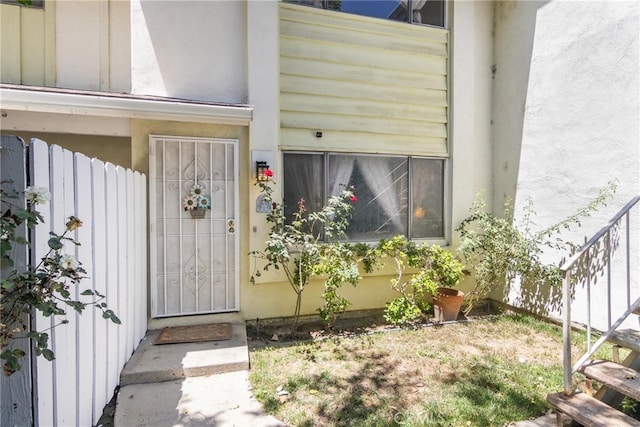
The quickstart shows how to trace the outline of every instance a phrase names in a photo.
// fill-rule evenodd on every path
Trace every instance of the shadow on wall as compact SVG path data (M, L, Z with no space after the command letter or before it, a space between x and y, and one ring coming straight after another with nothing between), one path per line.
M623 262L626 254L626 248L621 248L620 242L626 240L626 230L622 229L619 221L611 229L609 233L595 243L575 264L571 272L570 292L572 301L584 299L587 288L591 288L592 296L592 304L602 308L600 297L606 297L610 270L610 266ZM513 288L518 288L518 296L515 301L515 305L537 315L544 316L553 316L562 314L563 292L562 282L556 285L550 284L547 280L537 277L520 277L512 281L511 286L506 286L502 297L505 302ZM620 287L619 284L613 283L612 293L620 300L625 299L626 289ZM559 264L563 264L568 260L564 257Z
M526 105L538 10L549 1L499 1L494 3L494 63L492 68L493 86L492 129L494 144L494 197L492 205L494 212L500 212L507 200L515 200L517 185Z
M493 212L500 212L506 200L514 200L515 221L522 219L522 209L530 200L536 208L535 229L543 229L566 218L591 201L599 189L614 180L620 183L614 197L581 223L581 227L569 230L563 238L578 243L605 225L618 209L640 192L640 130L637 125L640 114L640 60L638 40L640 10L635 2L495 2L494 82L492 111L494 147L494 190L492 202ZM603 242L590 257L596 267L589 277L590 281L578 281L572 285L579 322L587 322L586 286L589 282L593 299L607 299L607 269L603 263L611 253L611 283L626 283L626 268L620 259L627 249L617 243L621 230L616 230L609 245ZM504 290L504 300L542 314L559 312L562 289L523 279ZM569 253L549 248L544 254L544 262L555 265ZM616 310L626 302L625 290L614 291ZM631 222L632 243L636 241L640 220ZM606 309L593 313L601 322L606 322ZM638 247L632 247L633 259L637 259Z

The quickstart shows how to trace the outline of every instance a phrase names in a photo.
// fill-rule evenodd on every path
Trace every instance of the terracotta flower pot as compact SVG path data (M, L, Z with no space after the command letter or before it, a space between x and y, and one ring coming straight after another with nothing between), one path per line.
M464 293L455 289L441 287L437 289L437 293L433 297L434 313L435 321L439 322L446 321L454 321L457 319L464 297Z

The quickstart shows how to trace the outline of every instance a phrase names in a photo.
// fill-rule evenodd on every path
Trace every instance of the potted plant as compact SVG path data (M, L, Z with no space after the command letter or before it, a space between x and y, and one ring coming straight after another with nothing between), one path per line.
M456 320L464 294L452 288L458 284L463 272L463 265L448 251L437 245L419 244L408 240L403 236L396 236L391 239L381 241L378 250L381 255L390 257L395 261L397 275L391 281L391 287L401 295L387 304L385 311L385 319L395 324L415 322L420 319L428 319L428 311L430 307L427 298L430 294L434 307L435 321ZM406 267L417 270L407 280L404 275ZM460 303L451 307L449 302ZM451 298L452 295L461 298Z
M458 317L460 311L464 300L464 293L456 289L445 287L438 287L433 297L434 318L436 322L449 321L455 321Z
M434 318L436 322L449 321L455 321L457 318L464 300L464 293L454 288L459 282L463 273L463 265L455 258L451 252L445 250L437 245L432 245L426 251L425 265L423 268L427 270L431 280L439 285L432 294L433 307L434 311Z

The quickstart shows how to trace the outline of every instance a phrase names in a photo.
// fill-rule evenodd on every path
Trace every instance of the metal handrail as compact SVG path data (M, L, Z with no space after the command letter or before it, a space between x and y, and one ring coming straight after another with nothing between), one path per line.
M572 256L559 268L563 278L563 378L565 395L570 395L572 391L572 376L597 350L624 321L632 312L640 306L640 298L631 305L630 301L630 277L629 232L629 212L640 200L640 194L632 199L609 221L607 225L596 233ZM609 320L609 328L598 340L595 344L591 345L591 337L592 333L590 311L591 304L590 297L590 280L587 276L587 297L588 301L587 324L587 351L572 367L571 348L571 328L572 324L571 317L571 273L577 262L589 254L590 249L603 238L609 239L611 229L617 225L624 216L626 220L627 249L626 253L627 283L627 310L613 323ZM611 316L610 293L610 263L607 262L608 283L609 287L608 309L609 317Z
M625 215L640 201L640 194L629 201L608 223L608 224L596 233L573 255L560 267L560 271L563 275L574 266L575 263L601 238Z

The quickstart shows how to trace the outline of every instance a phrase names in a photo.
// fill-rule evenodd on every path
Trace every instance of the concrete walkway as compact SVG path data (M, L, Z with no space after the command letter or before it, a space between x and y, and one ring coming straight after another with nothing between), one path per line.
M160 330L149 331L123 370L117 400L114 423L115 427L213 426L236 427L250 426L263 427L285 426L280 421L265 414L263 408L253 397L248 379L249 359L245 322L233 322L231 340L199 343L153 345Z

